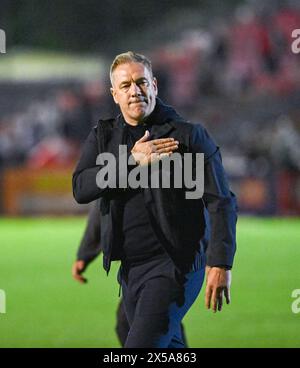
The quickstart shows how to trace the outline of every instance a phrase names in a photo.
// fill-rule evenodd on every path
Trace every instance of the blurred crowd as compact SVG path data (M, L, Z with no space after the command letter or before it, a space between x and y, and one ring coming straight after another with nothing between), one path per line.
M160 71L164 72L168 81L168 94L175 105L185 107L193 104L198 97L203 95L236 96L243 97L251 95L258 96L272 94L278 96L284 96L292 93L300 87L300 56L292 53L291 46L293 41L292 30L300 28L300 4L298 7L273 9L244 6L238 7L231 20L215 19L210 25L209 29L198 29L186 31L182 36L181 40L155 51L154 56Z
M253 171L258 173L256 164L261 170L270 165L289 168L300 172L300 116L298 104L294 102L300 91L300 55L293 54L291 50L291 34L294 29L300 28L300 7L266 8L245 6L237 8L231 19L214 19L208 27L201 29L191 29L183 33L180 39L162 47L158 47L147 53L153 61L154 71L159 83L159 96L175 107L192 121L202 121L213 133L222 147L229 162L236 162L231 168L232 172L243 171L243 167L249 168L249 160L255 163ZM109 94L109 86L107 76L99 76L99 80L81 83L72 88L57 86L48 95L30 100L22 109L14 110L14 100L9 111L0 117L0 167L24 165L34 168L57 166L63 167L72 165L76 159L81 145L91 128L99 118L109 117L115 110L113 101ZM0 92L5 94L5 87L0 85ZM31 94L29 85L26 93ZM245 164L240 164L243 157ZM229 161L233 156L237 159Z
M109 108L110 102L103 90L102 81L98 80L94 82L78 83L71 87L62 86L58 83L55 88L49 88L49 94L40 98L34 98L19 111L7 114L0 122L0 167L22 166L26 165L31 168L56 167L66 167L72 165L78 154L81 145L93 125L103 113L104 107ZM27 93L30 93L30 85L27 85ZM47 92L47 86L44 87Z

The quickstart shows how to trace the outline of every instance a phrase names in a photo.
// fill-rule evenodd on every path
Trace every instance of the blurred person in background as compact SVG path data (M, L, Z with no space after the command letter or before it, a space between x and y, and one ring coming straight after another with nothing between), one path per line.
M118 279L122 288L124 308L130 328L124 347L185 348L180 326L182 320L198 296L206 273L206 286L205 299L206 307L221 312L224 298L230 303L231 270L236 246L236 202L234 194L230 191L223 168L219 149L202 126L189 123L171 107L164 104L157 96L158 91L157 80L153 77L151 63L145 56L132 52L127 52L116 57L111 66L111 94L122 113L115 118L100 121L87 138L79 161L73 175L73 193L77 203L87 203L102 197L99 214L101 226L101 244L103 248L103 266L108 274L112 260L122 260ZM165 156L170 156L177 151L182 155L186 153L204 153L204 171L205 181L203 198L187 199L185 195L186 187L166 190L161 188L123 188L105 183L96 181L97 174L106 165L95 165L99 153L111 152L118 161L119 146L125 144L135 163L135 167L148 168ZM208 210L210 227L206 221L204 206ZM203 241L209 228L209 243ZM123 179L119 176L117 184Z

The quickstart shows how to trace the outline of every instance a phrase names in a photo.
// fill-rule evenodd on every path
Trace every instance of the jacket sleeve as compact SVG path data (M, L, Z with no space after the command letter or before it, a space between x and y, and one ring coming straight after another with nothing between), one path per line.
M205 129L200 125L193 126L192 141L192 150L195 152L204 153L204 189L203 200L209 215L209 225L210 231L208 245L206 253L206 261L208 266L223 266L231 268L233 264L234 255L236 250L236 232L237 210L237 204L235 196L230 190L224 169L222 164L222 160L219 148L215 144Z
M95 128L93 128L91 132L87 138L84 144L83 149L79 161L73 174L72 182L73 190L73 194L76 201L81 204L84 203L88 203L100 197L103 191L97 186L96 181L96 177L100 167L99 165L96 165L98 150L97 137Z
M73 194L76 201L81 204L88 203L97 199L105 196L109 197L114 195L120 191L125 189L127 185L127 180L129 168L127 157L127 149L122 153L120 157L108 152L102 152L101 158L99 154L97 135L97 128L93 128L91 132L84 143L81 155L78 163L73 174L72 182L73 190Z
M77 252L77 260L84 260L88 264L98 256L101 252L102 248L101 249L100 239L101 233L100 224L99 201L100 200L93 202L92 206L89 212L87 223L80 245Z

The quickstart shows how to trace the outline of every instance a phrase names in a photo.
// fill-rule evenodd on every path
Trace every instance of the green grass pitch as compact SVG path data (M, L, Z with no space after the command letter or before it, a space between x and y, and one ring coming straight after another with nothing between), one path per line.
M6 313L0 313L0 347L119 347L115 332L115 314L118 301L118 286L116 279L118 264L114 264L108 278L102 267L102 258L97 259L87 270L88 284L80 285L71 278L71 267L85 224L85 218L51 218L11 219L1 218L0 223L0 288L6 293ZM226 305L221 313L214 314L204 308L204 288L184 321L190 347L300 347L299 327L300 323L300 314L292 313L292 291L300 288L300 219L272 219L241 217L238 223L238 250L234 264L232 288L232 302L230 306Z

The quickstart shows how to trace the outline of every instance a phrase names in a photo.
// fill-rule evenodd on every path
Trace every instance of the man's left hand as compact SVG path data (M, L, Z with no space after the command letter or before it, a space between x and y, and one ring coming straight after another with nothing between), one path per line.
M222 310L223 302L224 295L225 295L226 303L229 304L230 302L230 293L231 275L231 271L220 267L212 267L206 266L206 281L205 304L208 310L211 306L213 311L214 312Z

